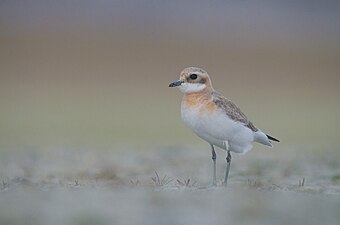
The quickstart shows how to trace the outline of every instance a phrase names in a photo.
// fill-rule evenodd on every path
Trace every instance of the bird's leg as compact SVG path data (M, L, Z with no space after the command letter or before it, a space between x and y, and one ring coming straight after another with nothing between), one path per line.
M225 176L225 179L223 183L224 186L227 186L228 177L230 169L231 161L231 157L232 159L230 151L228 149L227 154L227 158L226 156L227 164Z
M223 183L224 186L227 186L227 183L230 169L231 161L231 157L232 159L231 154L229 148L228 142L225 142L225 146L227 151L227 155L226 159L227 163L225 177L225 179Z
M213 168L213 186L216 186L216 154L214 148L213 144L212 146L211 144L212 152Z

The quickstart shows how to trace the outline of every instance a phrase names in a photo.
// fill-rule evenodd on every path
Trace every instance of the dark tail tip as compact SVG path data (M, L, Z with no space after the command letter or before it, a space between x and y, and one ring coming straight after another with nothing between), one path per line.
M267 136L269 140L277 142L281 142L279 140L266 134L266 136Z

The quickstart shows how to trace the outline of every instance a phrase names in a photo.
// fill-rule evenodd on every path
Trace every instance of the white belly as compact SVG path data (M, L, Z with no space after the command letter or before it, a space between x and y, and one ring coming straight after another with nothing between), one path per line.
M229 150L238 153L245 153L252 148L252 143L254 140L254 133L250 129L246 127L242 124L234 121L230 119L227 115L220 111L208 112L209 111L200 112L199 108L187 108L182 105L181 110L181 115L182 119L186 125L194 131L197 135L211 144L215 145L227 151L225 142L228 142Z

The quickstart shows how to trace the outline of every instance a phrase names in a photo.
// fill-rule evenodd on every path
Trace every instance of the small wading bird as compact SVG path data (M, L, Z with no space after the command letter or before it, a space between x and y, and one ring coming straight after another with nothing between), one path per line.
M170 84L169 87L178 87L180 91L184 94L181 105L181 116L184 123L196 133L201 138L208 142L211 146L213 165L213 185L216 186L216 154L213 146L217 146L227 151L227 163L225 177L223 184L227 184L231 161L231 152L242 154L247 153L252 147L253 141L272 147L271 141L279 142L279 140L264 133L254 125L236 105L213 89L210 78L207 72L202 69L194 67L190 67L183 70L180 74L180 79Z

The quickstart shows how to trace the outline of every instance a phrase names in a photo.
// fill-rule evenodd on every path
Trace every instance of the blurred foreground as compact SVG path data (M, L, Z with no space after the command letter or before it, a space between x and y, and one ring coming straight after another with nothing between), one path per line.
M340 218L340 162L338 151L326 148L323 153L312 153L306 149L289 148L276 145L274 149L266 149L259 147L245 156L234 155L231 170L230 184L227 188L221 186L225 165L224 152L218 151L218 176L221 180L217 188L211 187L211 163L209 146L156 146L152 149L134 148L125 145L110 149L84 149L80 150L70 149L51 149L47 152L33 150L1 152L0 167L2 182L0 190L0 224L34 224L38 225L61 224L156 224L210 224L241 223L269 225L274 224L337 224Z

